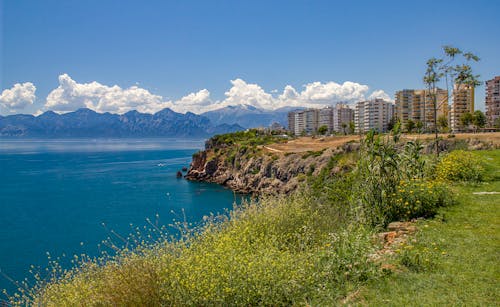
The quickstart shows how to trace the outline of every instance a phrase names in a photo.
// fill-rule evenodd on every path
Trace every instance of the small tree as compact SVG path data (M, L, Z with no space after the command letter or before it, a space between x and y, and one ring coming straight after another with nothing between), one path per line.
M466 112L461 115L460 120L461 126L468 130L470 125L472 124L473 120L473 116L470 112Z
M435 136L436 155L440 154L439 153L437 119L437 112L440 107L449 100L451 90L455 84L459 88L464 85L474 88L482 83L479 80L479 75L474 75L470 63L480 61L479 57L470 52L464 52L458 48L451 46L443 46L444 58L432 58L427 61L427 68L423 80L428 89L432 104ZM438 84L444 79L448 95L442 101L438 102L437 97ZM462 57L462 61L457 60L460 54ZM426 112L424 103L424 121ZM423 126L426 126L425 121Z
M321 135L325 135L328 130L328 127L325 125L323 125L318 128L318 133Z
M348 125L347 125L344 121L341 125L344 135L348 134L346 133L346 129Z
M352 134L355 132L355 125L354 121L350 121L349 124L349 133Z
M472 123L474 127L475 133L480 128L484 128L487 122L485 114L482 111L478 110L477 110L473 113L472 118Z
M443 132L447 132L448 130L448 118L444 115L442 115L438 117L438 126L442 133Z
M423 131L424 124L420 121L416 121L415 123L415 127L416 127L418 133L422 133Z
M409 119L406 123L406 129L408 133L412 133L415 128L415 122L413 120Z
M493 126L496 128L500 128L500 117L499 117L495 119Z
M393 116L389 121L387 125L387 129L388 131L392 131L395 125L398 121L397 117L395 116Z

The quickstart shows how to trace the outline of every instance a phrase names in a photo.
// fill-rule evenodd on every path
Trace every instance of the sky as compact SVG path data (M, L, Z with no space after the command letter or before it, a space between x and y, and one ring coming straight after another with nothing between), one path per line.
M343 101L350 103L371 98L393 99L395 91L406 88L424 88L423 77L426 59L442 56L442 46L451 45L476 53L482 60L472 67L484 82L500 74L500 17L500 1L490 0L462 1L334 1L278 1L268 0L237 1L215 0L211 1L89 0L0 0L0 114L39 114L48 110L66 112L86 107L102 112L123 113L135 109L141 112L153 113L167 107L179 112L199 113L230 105L246 104L266 109L275 109L286 106L318 106ZM484 85L476 87L476 108L484 110Z

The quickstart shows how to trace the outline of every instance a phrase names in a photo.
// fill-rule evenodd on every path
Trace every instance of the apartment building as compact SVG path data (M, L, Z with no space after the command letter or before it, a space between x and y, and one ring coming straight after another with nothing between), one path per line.
M307 134L307 135L316 134L319 128L323 126L327 126L327 133L338 132L344 132L344 126L348 127L350 122L354 120L354 111L346 104L339 103L334 107L327 107L320 109L310 109L288 112L288 129L296 135Z
M328 130L326 132L330 133L335 130L334 129L334 123L332 119L333 119L335 109L331 107L325 107L327 108L320 109L318 112L318 128L322 126L326 126Z
M500 117L500 76L496 76L496 77L490 80L486 81L486 93L485 102L487 122L488 126L493 127L495 123Z
M343 132L345 131L344 127L349 127L349 123L354 120L354 110L351 108L346 104L341 103L337 103L334 110L332 118L333 126L333 131L339 132Z
M474 87L469 86L464 84L455 84L453 92L453 100L450 113L450 124L451 130L455 132L464 130L465 127L462 127L460 120L463 114L468 112L473 113L474 111Z
M386 101L382 99L372 99L374 100L362 101L357 103L354 111L354 115L355 131L358 133L363 133L373 129L380 132L386 132L388 129L388 125L394 115L394 104Z
M410 119L414 122L420 122L429 130L434 130L434 93L436 97L437 111L437 117L444 116L448 118L449 109L448 104L448 91L443 89L437 89L432 92L425 89L404 89L395 93L395 115L400 122L406 124Z

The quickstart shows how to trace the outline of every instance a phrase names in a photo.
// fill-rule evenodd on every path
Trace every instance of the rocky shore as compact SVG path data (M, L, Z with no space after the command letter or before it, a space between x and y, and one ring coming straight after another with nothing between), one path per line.
M265 146L249 147L235 145L227 146L214 146L207 141L205 150L194 154L192 162L185 178L189 180L211 182L223 185L237 192L257 194L263 194L288 193L296 189L300 181L306 180L306 175L316 175L329 162L334 151L340 152L344 149L328 149L298 153L279 153L268 150Z

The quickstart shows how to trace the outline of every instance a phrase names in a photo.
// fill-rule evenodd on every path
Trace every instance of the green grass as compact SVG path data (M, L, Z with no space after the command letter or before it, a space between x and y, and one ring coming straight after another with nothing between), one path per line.
M458 205L440 209L440 213L436 218L419 222L418 226L420 230L416 238L416 242L410 242L411 248L401 252L392 260L398 262L404 259L415 266L404 267L402 271L371 283L358 293L356 302L361 305L423 306L428 305L449 305L492 306L500 304L500 195L474 195L473 192L490 191L500 192L500 150L477 152L486 164L488 181L477 184L456 184L453 189L459 200Z

